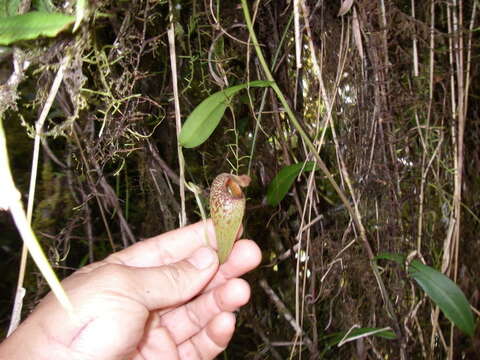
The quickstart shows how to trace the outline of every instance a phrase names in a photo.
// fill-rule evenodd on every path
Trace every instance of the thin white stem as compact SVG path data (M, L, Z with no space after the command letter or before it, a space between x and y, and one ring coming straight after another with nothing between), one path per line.
M413 51L413 69L414 77L418 77L419 75L418 51L417 46L417 37L415 31L413 34L413 45L412 43ZM415 18L415 0L411 0L411 15L414 20Z
M70 56L65 56L62 60L41 113L35 124L35 135L29 189L26 219L29 227L32 219L38 168L40 143L42 135L42 130L45 122L63 79L65 69L70 61ZM28 256L28 250L24 239L20 261L16 292L12 314L7 335L9 335L17 328L21 318L21 314L23 303L23 299L25 292L23 286ZM18 227L17 219L15 221ZM49 266L46 257L47 265ZM21 210L23 211L23 206Z
M174 99L175 116L176 124L177 144L179 167L180 196L181 204L181 212L179 215L179 223L180 227L185 226L187 222L185 204L185 178L184 159L181 145L178 140L182 125L181 122L181 115L179 99L176 59L175 38L175 25L173 21L173 16L171 13L170 24L167 31L170 53L170 58L172 78L172 83ZM170 5L170 12L172 13L173 9Z
M0 187L3 191L0 197L0 209L10 210L17 228L32 257L55 295L62 306L71 314L73 313L73 307L58 279L53 271L30 226L21 201L21 194L16 188L9 165L8 156L4 131L2 123L0 121L0 170L3 175L0 178ZM18 297L14 302L18 302Z
M302 51L302 38L300 28L300 1L302 0L294 0L293 6L294 18L294 24L295 42L296 62L296 66L299 70L302 66L302 59L301 55Z

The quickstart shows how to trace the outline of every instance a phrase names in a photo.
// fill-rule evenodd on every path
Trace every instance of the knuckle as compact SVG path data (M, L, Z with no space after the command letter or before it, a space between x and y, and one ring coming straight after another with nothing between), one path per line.
M115 283L124 282L125 280L126 270L124 266L118 264L108 263L98 269L99 273L99 275L110 282Z

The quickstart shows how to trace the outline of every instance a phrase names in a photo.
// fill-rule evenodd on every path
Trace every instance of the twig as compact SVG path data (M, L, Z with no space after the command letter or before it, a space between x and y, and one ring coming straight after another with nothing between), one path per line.
M255 127L252 141L252 145L249 157L249 161L247 175L251 176L251 170L257 137L259 128L263 131L260 125L264 107L266 102L266 98L267 94L272 91L268 88L264 88L262 96L261 101L258 112L258 116L256 119ZM287 37L288 31L293 20L293 14L289 19L281 38L274 55L271 64L272 68L275 68L279 56L284 43Z
M453 260L453 280L456 281L458 272L458 263L460 236L461 216L462 187L463 183L464 153L464 136L466 119L464 75L464 54L463 35L461 32L463 29L463 0L453 0L453 7L452 11L453 19L454 53L456 61L456 67L455 72L456 78L458 106L454 118L457 124L457 146L455 154L457 158L455 171L454 192L453 206L455 219L456 219L453 238ZM449 360L453 359L454 349L453 332L453 324L451 324L450 341L450 350L448 356Z
M180 179L178 175L171 169L163 158L161 158L156 147L148 140L147 139L149 149L154 159L159 165L163 171L176 185L180 185Z
M98 206L100 211L101 217L105 227L109 241L113 251L115 251L116 247L109 227L104 208L100 200L99 196L95 183L92 178L89 164L85 155L82 145L78 136L76 128L78 128L78 124L74 124L72 130L72 134L77 146L81 156L83 162L86 168L85 174L86 174L87 181L95 197Z
M422 160L422 170L419 197L419 210L417 228L417 251L421 254L421 249L423 229L423 214L424 198L425 184L429 168L429 164L425 169L425 165L428 148L427 140L429 139L431 113L433 101L433 85L434 69L435 55L434 51L435 41L434 33L435 25L435 2L432 1L430 8L430 41L429 64L429 99L426 122L425 126L426 130L424 136L419 124L417 111L415 108L415 118L417 122L418 129L423 147ZM412 7L412 13L415 12ZM413 8L413 0L412 1L412 6Z
M358 219L343 191L339 187L335 180L323 161L318 154L314 145L297 120L286 99L273 77L266 62L255 34L251 20L246 0L242 0L242 6L246 23L260 62L265 73L267 80L272 82L271 86L282 104L290 120L298 132L308 148L312 153L316 160L320 169L325 175L347 208L355 223L360 227L358 223Z
M254 332L258 334L264 343L261 345L265 346L265 348L257 353L254 359L263 359L263 354L267 352L268 349L275 360L282 360L283 358L274 347L277 346L273 341L272 343L263 330L259 321L254 318L256 317L252 317L251 321ZM290 342L287 343L289 344L294 345ZM289 345L284 345L287 346L291 346Z
M261 279L259 283L262 288L269 297L276 307L279 312L291 326L295 330L296 334L300 336L308 347L311 348L313 344L310 338L304 333L302 329L299 325L295 320L291 313L286 306L281 300L271 287L270 287L268 283L265 279Z
M340 169L352 199L353 208L342 192L337 190L338 186L334 180L329 177L330 182L334 187L349 212L352 219L355 224L355 228L359 231L362 244L367 253L368 258L370 261L371 268L377 282L378 286L386 307L387 312L394 322L395 331L400 339L401 335L399 322L395 314L393 306L384 283L381 277L376 264L373 260L374 256L373 252L367 238L358 204L359 202L354 190L341 153L333 124L330 124L337 151L336 152ZM337 91L335 90L331 99L327 96L319 63L315 56L316 52L312 40L312 35L309 24L308 17L308 10L305 5L303 8L305 25L309 39L309 45L313 64L317 69L318 76L323 98L327 106L327 116L325 124L331 123L331 114ZM340 79L347 57L348 51L347 47L340 44L340 48L339 52L341 55L335 86L338 87ZM328 177L329 171L325 172L322 166L326 166L322 163L318 163L320 168ZM319 158L318 151L313 153L316 159ZM405 357L403 348L401 354L403 360Z
M179 166L181 211L179 215L179 223L180 227L185 226L187 222L185 204L185 176L184 159L181 145L178 140L181 129L181 116L179 99L177 74L175 40L175 25L173 17L173 11L174 11L171 0L169 2L170 20L170 24L167 31L170 53L170 59L172 78L172 83L174 99L175 116L176 124L177 146Z
M294 24L295 42L296 64L296 68L299 69L302 67L302 39L300 27L300 3L298 3L302 0L294 0L293 3Z

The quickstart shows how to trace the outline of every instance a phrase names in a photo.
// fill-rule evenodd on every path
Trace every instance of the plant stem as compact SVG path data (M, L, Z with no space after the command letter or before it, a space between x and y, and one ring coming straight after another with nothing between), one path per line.
M179 166L179 182L180 190L181 210L179 218L180 227L185 226L187 222L185 202L185 163L181 146L178 140L182 126L181 121L181 115L179 99L178 86L176 59L175 38L175 26L173 14L174 9L171 2L169 2L170 12L170 24L167 31L170 53L170 58L172 77L172 82L174 98L175 117L176 123L177 143L177 147Z
M68 55L63 58L52 85L48 96L41 113L35 124L35 133L33 153L29 187L26 220L29 226L31 225L38 169L40 143L44 124L61 84L63 78L64 72L70 61L70 56ZM23 286L28 257L28 249L25 241L24 241L21 254L18 279L13 311L9 327L8 334L14 331L17 327L21 319L21 312L23 304L23 297L25 293ZM22 217L23 205L21 208L15 210L10 206L10 211L14 216L14 211L18 211L18 216ZM49 266L48 261L45 257L46 265ZM47 276L42 271L43 277ZM19 226L16 218L15 223Z
M325 165L313 143L308 136L299 123L289 105L285 97L275 81L262 52L255 33L253 27L248 7L246 0L241 0L242 7L247 27L258 58L265 74L267 80L271 82L271 86L285 110L291 122L300 135L307 147L314 157L319 168L327 178L339 196L342 202L347 209L360 234L360 238L364 248L370 261L371 268L380 289L381 294L386 306L387 313L393 319L397 335L401 337L400 327L387 291L374 259L374 254L367 238L365 229L362 223L358 207L353 208L342 189L337 184L332 174Z
M315 158L320 169L325 175L332 185L349 212L357 228L363 228L351 205L344 192L340 188L318 153L314 145L299 123L289 105L285 97L275 81L267 64L260 47L253 28L246 0L241 0L247 27L259 60L265 73L267 80L272 82L271 85L279 100L282 104L290 120L304 142ZM369 254L369 258L373 258L373 254L370 249Z
M68 297L50 265L31 228L26 216L21 199L21 194L16 188L11 172L8 159L8 154L6 144L6 140L2 122L0 119L0 172L3 174L0 178L0 188L3 190L0 199L0 210L10 210L15 223L18 230L33 259L55 295L60 303L69 313L73 313L73 307Z

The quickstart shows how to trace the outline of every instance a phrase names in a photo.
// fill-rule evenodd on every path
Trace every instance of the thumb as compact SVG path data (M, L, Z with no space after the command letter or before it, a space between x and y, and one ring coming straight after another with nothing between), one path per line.
M143 300L143 304L150 310L156 310L177 305L185 302L198 294L206 285L215 273L218 266L218 258L215 252L209 247L201 247L194 252L190 257L182 261L172 264L158 267L142 268L132 268L135 281L137 282L138 294Z

